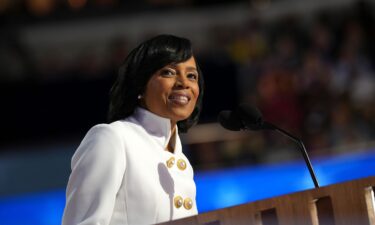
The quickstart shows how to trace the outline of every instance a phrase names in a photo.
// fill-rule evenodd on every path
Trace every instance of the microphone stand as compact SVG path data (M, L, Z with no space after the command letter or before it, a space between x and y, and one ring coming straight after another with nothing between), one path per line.
M296 143L297 143L300 149L306 164L310 173L310 175L314 183L316 189L320 187L318 182L313 168L308 155L305 147L302 141L298 138L294 136L288 132L272 124L265 121L263 121L263 127L267 129L274 130L280 133L294 141Z

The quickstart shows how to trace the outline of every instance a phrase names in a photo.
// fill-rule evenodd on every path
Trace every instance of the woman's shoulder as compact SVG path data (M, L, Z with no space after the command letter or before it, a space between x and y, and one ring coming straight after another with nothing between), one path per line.
M139 126L131 120L133 119L127 119L115 121L111 123L103 123L95 125L92 127L90 129L87 133L87 135L92 136L109 136L107 135L121 137L125 133L130 131L131 132L135 127Z
M119 134L119 129L117 125L109 124L101 123L103 124L99 124L95 125L88 130L83 140L82 141L83 143L88 142L105 142L119 140L121 136Z

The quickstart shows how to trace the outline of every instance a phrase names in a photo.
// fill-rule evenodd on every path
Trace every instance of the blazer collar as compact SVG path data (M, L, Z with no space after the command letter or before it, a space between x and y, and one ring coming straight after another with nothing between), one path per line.
M139 107L137 107L134 112L134 114L133 114L135 118L144 129L151 135L155 137L158 142L160 142L164 148L166 147L171 137L171 122L169 118L165 118L155 114L143 108ZM177 142L176 140L175 152L176 154L177 148ZM178 133L178 128L176 124L176 134L179 134ZM176 136L177 139L177 135Z

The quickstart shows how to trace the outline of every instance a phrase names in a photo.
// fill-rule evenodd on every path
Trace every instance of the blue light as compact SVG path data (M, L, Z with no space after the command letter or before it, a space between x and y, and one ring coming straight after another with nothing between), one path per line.
M13 197L4 197L0 199L0 220L1 224L12 225L61 225L61 219L65 202L65 189L60 189L58 190L41 193L26 194Z

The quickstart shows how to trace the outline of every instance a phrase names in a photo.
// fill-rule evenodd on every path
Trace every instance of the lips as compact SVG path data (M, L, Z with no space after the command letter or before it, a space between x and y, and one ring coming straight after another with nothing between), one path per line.
M172 94L168 96L168 99L173 103L179 105L184 105L188 104L191 98L190 97L188 94L178 93L172 93Z

